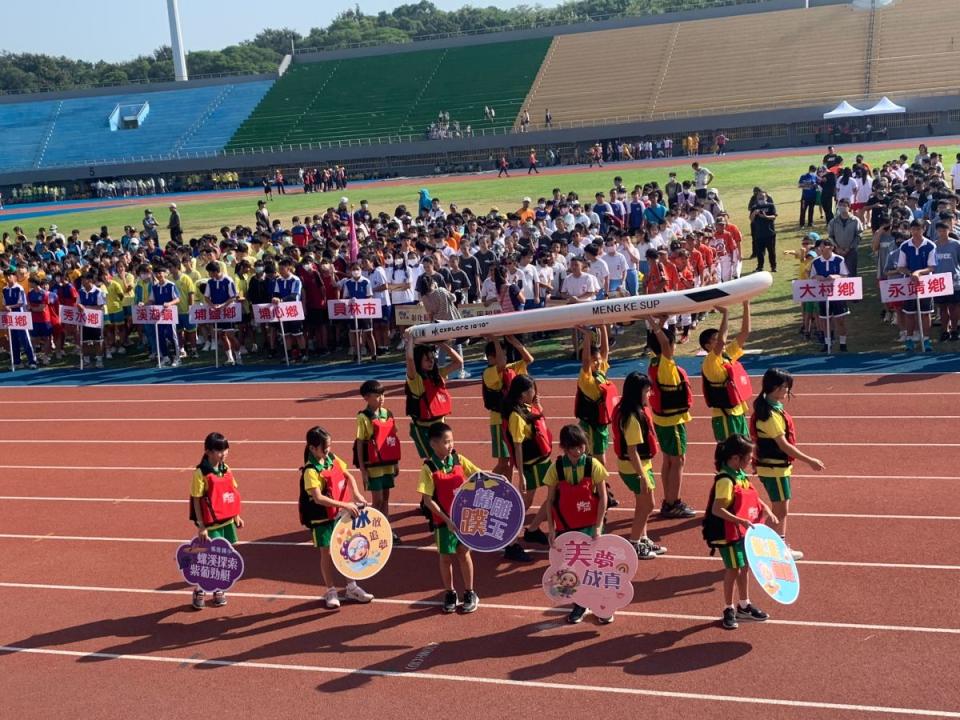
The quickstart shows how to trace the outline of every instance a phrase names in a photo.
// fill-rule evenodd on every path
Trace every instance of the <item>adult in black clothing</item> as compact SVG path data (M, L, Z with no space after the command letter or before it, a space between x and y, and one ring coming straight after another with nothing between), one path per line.
M456 255L452 255L448 258L449 266L450 285L449 288L456 298L457 305L462 305L468 302L470 290L472 289L471 281L468 275L460 266L460 256Z
M843 158L835 152L834 146L830 145L827 149L827 153L823 156L822 164L829 170L837 166L842 165L843 161Z
M177 204L171 203L169 207L170 211L170 217L168 225L168 229L170 230L170 237L171 241L177 244L182 244L182 239L183 235L182 231L181 218L176 205Z
M776 272L777 268L776 239L776 230L775 223L777 215L776 208L773 202L761 189L751 200L748 206L750 213L751 232L755 246L758 272L764 270L764 253L766 252L769 258L771 272Z
M475 302L479 299L480 281L480 264L475 256L471 255L469 251L469 246L464 243L462 238L461 240L460 255L457 256L460 269L467 277L468 281L467 292L468 302Z
M475 253L474 257L479 264L479 273L480 283L484 279L488 277L490 268L497 263L497 258L496 254L491 248L491 240L490 235L481 235L479 242L479 250Z
M829 223L834 218L834 204L837 180L837 174L823 169L818 174L820 182L821 195L820 200L820 204L823 211L825 223Z

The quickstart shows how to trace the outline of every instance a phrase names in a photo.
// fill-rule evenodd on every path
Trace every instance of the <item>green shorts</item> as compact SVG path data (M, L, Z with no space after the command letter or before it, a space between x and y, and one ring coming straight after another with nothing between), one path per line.
M685 455L687 450L687 435L684 423L672 426L666 426L654 425L655 431L660 448L664 454L676 457L681 457Z
M329 520L312 526L311 531L314 546L318 548L330 548L333 531L336 524L335 520Z
M365 483L365 489L371 492L379 492L385 490L393 489L395 485L395 476L392 474L385 474L378 477L368 477Z
M215 538L222 538L235 545L238 541L235 522L231 521L222 527L208 531L208 535L211 540Z
M589 527L568 531L563 531L557 530L557 535L562 534L562 532L578 532L592 538L596 536L595 527L590 525ZM601 527L601 535L603 529Z
M819 311L819 304L816 302L810 302L806 301L802 303L802 312L805 314L817 314Z
M414 444L419 457L424 460L430 457L429 432L430 425L420 425L411 420L410 429L410 436Z
M445 524L434 531L435 542L439 553L442 555L449 555L456 554L461 543L457 536Z
M588 449L590 454L595 457L602 458L609 445L609 427L593 425L580 420L579 425L586 433L588 440Z
M718 417L712 417L712 425L714 436L717 442L722 442L734 434L738 434L748 438L750 437L748 422L744 415L731 415L725 414Z
M111 313L106 316L106 325L121 325L125 324L126 318L122 310L115 313Z
M636 495L645 492L651 492L656 489L656 483L653 468L647 469L647 476L644 483L641 485L640 477L636 474L628 473L620 473L621 478L628 488Z
M552 461L548 458L540 462L522 466L522 471L525 484L525 489L529 492L535 491L538 488L543 486L543 481L548 471L552 465Z
M724 567L728 569L738 569L746 567L747 563L744 544L744 540L742 539L732 543L718 548L724 564Z
M502 425L490 425L490 430L492 450L492 455L493 459L510 458L509 449L504 438Z
M783 477L760 476L760 479L764 486L772 502L783 502L792 499L790 476L788 475Z

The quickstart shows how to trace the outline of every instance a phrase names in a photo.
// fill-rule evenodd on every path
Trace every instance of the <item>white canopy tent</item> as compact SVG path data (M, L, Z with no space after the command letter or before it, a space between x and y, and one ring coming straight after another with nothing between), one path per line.
M853 106L844 100L836 107L832 110L823 114L823 119L829 119L855 117L859 117L865 115L864 111Z
M864 115L875 115L906 113L906 108L895 103L885 96L880 100L874 106L868 109L863 112Z

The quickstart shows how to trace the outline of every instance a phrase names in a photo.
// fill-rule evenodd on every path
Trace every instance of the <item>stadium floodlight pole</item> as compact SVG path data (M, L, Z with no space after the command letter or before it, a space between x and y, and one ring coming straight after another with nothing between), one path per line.
M168 16L170 26L171 44L176 81L188 81L188 76L187 67L180 23L178 4L178 0L167 0Z

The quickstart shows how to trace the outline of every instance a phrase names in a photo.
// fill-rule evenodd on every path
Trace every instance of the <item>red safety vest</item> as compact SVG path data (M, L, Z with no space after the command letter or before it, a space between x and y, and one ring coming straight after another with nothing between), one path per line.
M510 385L512 381L517 375L515 371L509 368L505 368L501 375L501 388L499 391L488 387L486 383L482 383L482 398L485 409L492 412L500 412L503 400L509 390Z
M759 495L756 489L752 487L743 487L734 482L733 502L728 509L730 513L740 518L744 518L754 523L759 522L762 512ZM745 537L746 529L740 524L724 521L725 537L729 542L735 542Z
M642 413L638 418L641 428L644 442L637 445L638 455L643 460L650 460L658 454L659 448L649 408L644 407ZM615 452L620 460L628 460L628 450L623 429L625 419L621 417L619 404L614 413L611 424Z
M598 381L600 396L595 401L582 392L578 385L575 397L575 406L574 413L576 418L594 426L602 426L610 424L614 410L619 402L619 398L616 386L604 376L600 374L593 375Z
M552 452L553 437L541 408L537 406L531 406L529 413L523 412L518 408L516 412L520 413L530 427L530 435L521 442L521 449L524 460L524 466L538 463L549 457ZM502 418L502 427L504 438L506 438L511 458L516 461L513 442L509 428L509 418Z
M578 530L596 525L599 502L592 479L593 457L585 456L584 474L578 483L572 484L564 479L561 457L555 460L555 468L557 475L557 491L552 510L555 525L558 531Z
M204 494L200 499L201 516L200 520L205 527L226 522L238 516L241 511L241 497L239 491L235 486L233 472L227 467L221 476L213 472L204 474ZM190 507L190 520L197 522L194 506L191 498Z
M303 479L306 470L311 468L318 472L325 483L321 492L325 496L340 502L352 502L352 489L348 478L340 466L335 456L331 455L332 464L328 469L322 469L319 464L311 463L301 468L299 510L301 523L308 527L323 522L334 519L339 512L339 508L319 504L314 501L312 495L305 490Z
M680 380L679 385L664 385L659 382L658 375L659 357L655 357L649 362L648 375L652 385L650 399L650 405L653 413L662 417L668 417L682 415L688 412L692 405L693 399L688 376L685 370L678 365L677 369Z
M449 517L454 496L458 488L467 480L457 452L453 451L453 465L450 471L445 471L431 459L425 461L427 466L431 470L434 487L433 499ZM432 518L434 524L438 527L444 524L443 519L433 513Z
M724 362L722 366L728 375L723 383L715 383L709 380L706 375L702 373L702 382L703 396L708 407L720 409L732 409L747 401L750 397L752 390L749 376L740 362L723 355Z
M452 412L452 401L442 376L438 382L423 376L424 392L421 396L414 396L410 390L409 383L404 384L407 396L407 414L418 422L438 421Z
M357 455L358 447L364 462L364 466L368 468L381 467L394 465L400 461L401 457L400 441L397 433L395 420L391 412L387 409L387 417L383 420L372 410L366 408L360 413L368 418L373 430L371 438L365 441L356 440L354 447L354 465L360 467Z
M760 438L757 429L757 419L754 413L750 419L750 433L755 446L754 461L756 465L767 467L790 467L795 459L781 450L773 438ZM794 422L789 413L771 408L772 413L779 414L783 419L785 426L785 438L792 445L796 445L796 434Z

